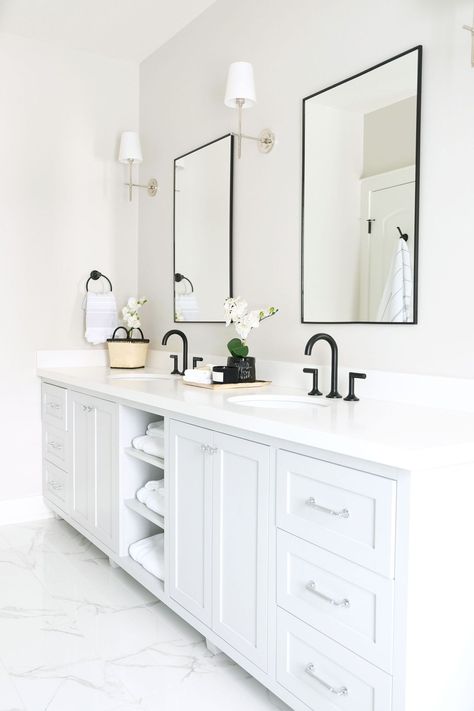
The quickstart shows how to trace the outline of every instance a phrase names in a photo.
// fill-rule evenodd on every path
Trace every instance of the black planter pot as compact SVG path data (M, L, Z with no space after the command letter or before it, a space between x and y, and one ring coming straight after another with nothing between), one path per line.
M228 356L227 365L237 367L239 374L239 382L255 382L256 378L255 357L236 357Z

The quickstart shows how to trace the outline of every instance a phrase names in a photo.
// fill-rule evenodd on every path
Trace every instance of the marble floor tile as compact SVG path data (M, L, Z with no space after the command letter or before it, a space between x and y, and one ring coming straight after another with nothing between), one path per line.
M0 711L181 711L185 709L215 711L274 711L287 708L225 655L210 655L202 636L144 589L122 570L112 569L102 553L63 521L49 520L35 523L0 527Z

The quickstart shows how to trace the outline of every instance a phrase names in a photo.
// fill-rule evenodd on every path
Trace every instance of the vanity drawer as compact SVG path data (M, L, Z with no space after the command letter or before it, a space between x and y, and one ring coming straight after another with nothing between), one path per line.
M47 423L43 423L43 453L45 458L49 461L55 464L64 470L69 470L68 449L68 433L50 425Z
M308 541L388 577L394 576L396 482L385 478L279 449L277 463L277 526Z
M386 671L390 673L392 666L393 626L393 581L379 575L282 531L277 532L277 604L302 620Z
M53 463L43 460L43 493L44 497L51 501L65 511L67 511L69 481L68 474Z
M67 431L67 390L60 387L44 383L42 386L42 405L43 421L59 429Z
M347 711L391 711L392 677L293 617L279 608L278 612L277 681L312 709L319 711L336 711L341 708Z

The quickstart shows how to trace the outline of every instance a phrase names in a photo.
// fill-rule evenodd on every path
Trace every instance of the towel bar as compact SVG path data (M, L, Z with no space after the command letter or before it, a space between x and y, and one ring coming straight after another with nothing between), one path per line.
M90 275L86 283L86 292L88 291L88 287L90 280L94 280L95 281L102 277L108 281L110 287L110 291L112 291L113 290L111 281L110 280L107 276L96 270L92 270L94 271L91 271Z

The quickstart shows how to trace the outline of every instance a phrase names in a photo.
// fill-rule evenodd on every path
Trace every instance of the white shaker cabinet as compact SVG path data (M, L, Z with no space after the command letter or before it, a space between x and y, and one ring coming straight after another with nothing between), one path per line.
M170 480L170 595L189 612L205 623L243 655L262 669L267 669L269 490L270 466L269 447L246 440L176 421L171 422L170 470L172 474Z
M212 540L211 519L211 473L206 452L211 442L212 432L206 429L172 421L170 427L169 469L172 473L169 483L169 515L168 528L170 532L169 595L198 619L210 626L212 613L211 606L211 544Z
M72 518L111 549L115 549L116 537L116 480L117 462L116 405L108 401L71 391L70 397L72 489L70 506Z

